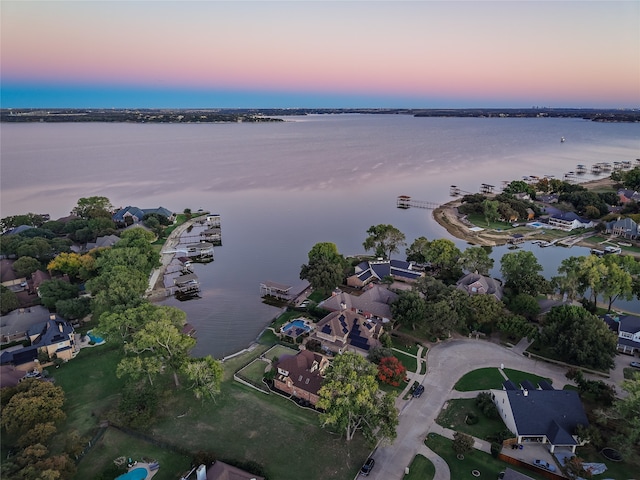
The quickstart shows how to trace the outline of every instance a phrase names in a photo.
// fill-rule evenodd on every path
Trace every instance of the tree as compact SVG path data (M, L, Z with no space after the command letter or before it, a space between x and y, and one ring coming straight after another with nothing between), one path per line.
M631 300L633 296L633 283L631 274L616 262L614 255L609 255L604 257L604 262L607 268L607 273L601 280L602 295L608 300L608 312L610 312L613 304L619 297L627 300Z
M399 294L397 299L391 305L391 310L397 322L409 325L415 330L417 325L423 325L426 318L426 305L425 301L418 292L411 290L402 290Z
M148 285L147 275L142 271L122 265L117 265L98 276L86 282L86 288L93 294L92 305L92 311L95 318L99 318L105 312L121 312L129 308L136 307L145 302L142 296Z
M422 236L414 240L414 242L405 250L407 261L422 264L426 263L426 253L428 249L430 241L426 237Z
M524 293L520 293L509 299L508 304L508 308L515 314L524 316L529 320L535 320L540 312L540 306L537 301L533 296Z
M476 329L482 329L483 326L489 326L495 324L502 315L503 314L504 306L502 302L496 299L496 297L492 295L482 294L477 294L469 296L469 304L468 306L471 313L468 323L471 328Z
M377 376L379 380L392 386L398 386L406 379L406 367L395 357L392 356L388 357L383 357L378 365L378 374Z
M445 239L437 239L430 242L425 256L427 261L431 263L437 277L445 281L449 280L454 281L460 277L462 272L458 262L461 255L460 251L451 240Z
M42 215L31 213L25 214L5 217L0 220L0 230L3 232L22 225L26 225L36 227L40 227L46 221L46 217Z
M175 316L174 325L182 327L181 322L185 321L184 312L174 307L168 307L158 310L158 307L149 303L144 303L136 307L130 308L120 312L107 312L100 316L96 333L110 342L124 344L131 340L133 334L141 329L147 321L152 321L161 315L170 318Z
M88 219L102 217L111 218L114 208L107 197L101 196L94 196L80 198L71 213L84 219Z
M41 263L36 259L28 256L24 256L17 259L13 264L13 268L16 273L17 277L29 277L32 273L41 268Z
M91 312L91 300L87 297L82 297L78 298L74 298L65 300L58 300L55 304L55 309L58 315L68 320L72 320L84 318L86 316Z
M56 271L68 275L72 278L85 280L89 278L96 268L95 259L92 255L86 254L82 255L73 252L69 253L64 252L61 253L51 260L47 266L47 270L52 271Z
M214 399L220 393L220 387L223 376L223 368L221 363L210 356L202 358L192 359L183 365L183 369L187 377L191 382L191 388L194 394L197 399Z
M55 309L55 306L58 301L72 299L77 297L79 291L78 286L71 284L66 281L58 279L52 279L50 280L46 280L41 283L39 289L39 293L43 305L50 309Z
M392 441L396 436L396 427L398 423L398 412L394 404L394 397L386 393L380 394L376 377L377 371L376 367L359 354L350 351L336 357L326 375L323 385L320 389L317 407L325 411L321 415L321 422L323 426L332 426L338 431L344 433L347 441L352 440L357 432L361 431L366 439L374 445L378 439L386 439Z
M532 252L521 250L505 254L501 260L501 272L505 281L505 285L516 293L525 293L534 296L549 289L547 280L539 274L543 269Z
M401 231L389 224L380 224L375 226L371 226L367 231L369 235L363 243L363 245L366 251L373 250L375 251L376 256L390 259L392 253L397 253L400 247L406 245L405 236Z
M3 315L20 307L20 303L16 295L16 294L3 285L0 285L0 314Z
M590 313L582 307L564 305L555 307L545 316L544 323L540 331L540 343L548 346L564 361L589 368L606 370L613 367L616 353L617 337L602 320Z
M3 410L0 422L9 434L16 435L23 435L37 425L51 422L56 423L66 418L63 408L64 400L64 392L61 387L49 382L44 382L37 379L27 379L18 384Z
M525 318L519 315L505 315L498 321L497 328L502 332L508 335L520 338L525 337L529 339L533 339L537 332L536 326L527 321Z
M499 203L498 201L485 199L482 204L484 216L488 227L492 221L496 221L499 217L498 209Z
M343 282L344 274L347 264L343 256L339 253L335 243L323 242L313 246L308 255L309 263L301 266L300 278L308 280L314 289L327 294Z
M176 325L177 317L181 318L181 328L186 320L186 314L175 308L169 307L155 307L160 312L170 309L172 313L165 315L159 315L156 319L146 322L142 328L133 334L130 342L125 345L125 352L135 355L141 358L148 358L162 360L162 365L173 372L175 385L179 386L177 374L184 364L189 359L188 353L195 346L196 340L189 336L181 333L180 328ZM178 315L177 311L183 314Z
M469 435L459 432L455 432L453 440L452 447L457 454L460 455L466 453L472 449L474 445L473 437Z
M489 251L484 247L478 246L476 247L470 247L464 250L460 255L459 262L463 270L470 273L476 272L482 275L488 275L494 264L494 260L489 255Z

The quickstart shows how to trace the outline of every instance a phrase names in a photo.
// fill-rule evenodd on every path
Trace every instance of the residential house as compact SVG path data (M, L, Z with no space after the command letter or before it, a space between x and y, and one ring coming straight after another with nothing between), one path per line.
M264 480L264 477L253 474L234 466L230 465L219 460L217 460L208 468L204 465L199 466L196 471L196 480Z
M618 335L617 347L620 352L633 355L640 354L640 317L632 315L618 315L608 314L604 316L604 320L612 331Z
M318 307L333 311L349 310L358 313L368 319L373 319L385 323L389 322L392 318L390 305L398 298L397 294L378 284L368 284L361 295L353 295L343 292L337 292L327 299L319 303Z
M580 445L579 440L575 432L579 424L588 427L589 423L577 391L571 390L555 390L549 385L545 385L545 389L530 388L531 384L524 385L519 389L511 382L505 382L502 389L491 389L491 395L500 415L506 426L516 437L517 443L535 443L548 444L551 454L559 447L568 448L575 454L576 447Z
M277 374L274 380L274 387L294 397L308 401L310 404L315 406L319 398L318 393L323 381L323 375L329 363L328 359L324 355L306 350L302 350L295 355L283 355L275 366L277 369Z
M360 288L374 281L380 281L389 276L395 280L409 283L413 283L419 278L425 275L423 271L417 269L413 262L409 262L397 260L377 260L375 261L366 261L361 263L355 267L355 274L347 278L347 285L350 286Z
M112 217L113 221L120 226L126 226L142 222L145 215L150 214L157 214L162 216L173 222L175 219L175 215L166 208L162 207L147 209L142 209L132 206L127 206L117 211Z
M44 307L39 305L25 308L20 308L10 312L6 315L0 316L0 342L4 343L9 342L26 339L28 330L38 324L48 321L50 314L48 310Z
M563 212L551 215L548 220L549 225L565 231L569 231L580 228L591 228L595 226L594 222L579 216L573 212Z
M383 331L382 322L376 322L350 310L343 310L330 313L318 322L315 329L308 338L308 340L314 339L320 342L324 350L339 354L349 351L365 354L370 348L381 345L379 338Z
M23 291L27 285L27 277L18 277L16 273L13 269L14 259L0 259L0 281L2 286L6 287L12 291L15 292Z
M640 193L634 190L625 189L621 189L617 191L619 200L621 204L625 204L631 202L640 202Z
M10 364L21 370L26 370L33 369L38 363L38 358L40 354L46 354L50 360L56 358L67 361L74 357L78 350L74 340L75 334L73 327L67 322L59 318L55 314L51 314L48 321L33 326L26 333L32 345L8 351L3 351L0 357L0 365Z
M470 295L482 294L493 295L497 300L501 301L503 297L503 288L501 283L499 280L473 272L465 275L456 282L456 288L460 289L466 292Z
M640 231L637 223L633 219L629 218L618 218L617 220L607 223L605 232L611 235L628 239L635 240L640 237Z

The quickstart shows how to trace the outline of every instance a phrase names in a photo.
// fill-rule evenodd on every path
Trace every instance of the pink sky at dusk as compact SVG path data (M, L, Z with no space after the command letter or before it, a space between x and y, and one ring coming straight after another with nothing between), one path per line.
M640 107L640 1L575 2L528 2L510 1L314 2L122 1L118 2L2 1L1 72L3 103L12 103L11 89L25 89L24 85L81 85L98 89L105 86L250 91L374 97L392 96L418 102L414 107L428 107L429 98L491 103L530 106Z

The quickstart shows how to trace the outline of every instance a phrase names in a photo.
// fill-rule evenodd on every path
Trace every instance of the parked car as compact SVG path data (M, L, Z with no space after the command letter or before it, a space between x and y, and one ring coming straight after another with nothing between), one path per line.
M550 463L540 459L536 459L533 463L537 466L551 472L555 472L556 468L556 467L550 464Z
M415 397L418 398L421 396L425 389L424 385L418 385L414 390L412 394L414 398Z
M372 470L375 464L375 460L372 458L368 458L361 468L360 473L364 476L368 476Z
M640 369L640 362L638 362L632 361L630 364L631 367L638 368Z

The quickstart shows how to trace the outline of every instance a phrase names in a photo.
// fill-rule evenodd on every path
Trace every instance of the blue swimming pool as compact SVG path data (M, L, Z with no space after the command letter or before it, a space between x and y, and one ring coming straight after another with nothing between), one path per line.
M296 319L283 326L282 330L286 335L291 337L296 338L302 334L310 332L312 328L308 325L306 321L302 319Z
M527 223L527 227L528 226L535 228L541 228L545 227L545 224L538 222L529 222L531 223Z
M104 342L104 340L103 338L92 334L92 331L89 331L88 330L87 335L91 341L92 341L96 344L99 344Z
M144 467L139 467L131 470L127 473L119 476L114 480L142 480L146 479L147 475L147 471Z

